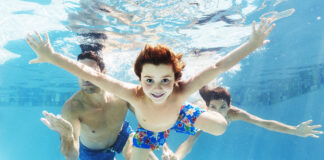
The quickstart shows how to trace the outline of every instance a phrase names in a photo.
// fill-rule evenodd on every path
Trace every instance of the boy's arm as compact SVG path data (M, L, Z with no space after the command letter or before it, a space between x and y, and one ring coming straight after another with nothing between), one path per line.
M193 146L197 140L202 131L200 129L195 135L187 137L189 138L181 144L175 153L168 147L167 142L163 147L163 152L162 159L165 160L181 160L185 158L185 156L191 152Z
M256 125L266 129L278 132L294 135L304 137L310 136L316 138L320 137L316 134L323 134L323 132L314 130L313 129L319 128L322 126L320 125L309 125L312 121L313 120L306 121L296 126L292 126L273 120L265 120L249 113L241 109L238 110L237 116L232 120L242 120Z
M257 48L269 42L269 40L265 40L265 39L274 27L275 26L274 24L269 27L270 21L268 21L264 26L264 21L262 21L258 28L259 29L255 29L255 22L253 22L252 27L252 33L248 42L245 43L240 46L232 51L223 58L216 63L216 64L209 67L193 77L184 83L186 92L187 95L191 95L194 92L198 90L204 85L205 85L214 79L221 73L225 72L226 71L236 64L242 59L248 55L252 52Z
M53 49L50 43L49 37L46 32L44 41L41 36L36 32L35 34L38 38L38 40L33 37L32 35L28 35L26 39L31 48L34 50L38 57L30 61L29 63L38 63L47 62L58 66L66 70L82 79L87 80L93 83L99 87L127 101L134 97L135 91L136 86L134 85L119 81L102 73L98 72L91 68L61 54L56 53Z

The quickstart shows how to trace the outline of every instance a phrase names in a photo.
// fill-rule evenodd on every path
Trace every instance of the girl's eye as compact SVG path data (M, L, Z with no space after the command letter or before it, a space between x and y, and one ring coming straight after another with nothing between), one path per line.
M169 79L163 79L162 82L164 83L168 83L169 81Z
M223 105L222 104L221 109L225 109L227 107Z
M146 79L146 82L149 83L153 83L153 80L151 79Z

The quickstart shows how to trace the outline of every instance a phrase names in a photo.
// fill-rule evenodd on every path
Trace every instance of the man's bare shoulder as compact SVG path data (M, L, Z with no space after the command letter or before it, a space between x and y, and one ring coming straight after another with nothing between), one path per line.
M120 107L124 107L129 108L130 104L126 101L116 96L112 95L110 95L111 99L110 97L111 101L109 102L119 106Z
M81 101L81 99L80 92L78 92L76 93L65 102L62 109L62 115L70 116L74 117L73 116L79 115L79 114L83 107L83 105Z
M128 109L132 112L134 113L134 107L128 102L114 95L109 95L110 99L110 103L115 104L113 105L117 105L118 108L124 109Z

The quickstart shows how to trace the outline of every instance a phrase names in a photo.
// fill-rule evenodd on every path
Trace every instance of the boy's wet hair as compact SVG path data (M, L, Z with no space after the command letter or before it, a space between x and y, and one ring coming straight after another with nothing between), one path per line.
M212 89L208 89L208 88L206 85L199 90L199 92L201 96L205 102L208 107L209 105L211 100L217 100L224 99L230 108L231 100L231 96L229 92L223 87L219 87L221 86Z
M78 60L90 59L96 61L96 62L99 67L101 71L101 72L105 71L105 65L101 56L99 56L96 52L92 51L85 51L78 55L77 60L80 61Z
M144 49L140 53L137 58L134 65L134 70L137 76L141 79L141 74L143 66L143 65L148 63L156 65L163 64L171 64L175 75L175 81L179 80L180 79L182 75L182 71L185 66L185 63L181 60L182 58L182 54L176 54L169 49L168 47L161 45L154 46L148 45L146 45Z

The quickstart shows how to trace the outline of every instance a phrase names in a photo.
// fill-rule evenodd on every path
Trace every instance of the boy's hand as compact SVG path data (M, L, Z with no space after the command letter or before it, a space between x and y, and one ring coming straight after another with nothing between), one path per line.
M253 21L252 26L252 33L250 37L249 43L256 46L257 48L270 42L269 40L265 40L266 38L275 26L275 24L272 24L269 28L269 24L272 22L269 20L268 19L265 25L265 20L262 20L257 29L255 27L255 21Z
M73 138L73 129L72 124L68 121L64 119L59 115L55 115L51 113L46 112L48 111L43 111L44 118L41 118L41 121L52 130L57 131L60 135L64 137Z
M315 138L319 138L319 136L315 134L323 134L323 132L321 131L317 131L312 129L320 128L322 126L320 125L312 125L312 126L308 124L312 123L312 120L309 120L305 122L300 123L302 124L297 125L296 130L296 134L297 136L306 137L310 136Z
M29 64L36 63L48 62L49 56L53 54L54 52L54 51L50 43L50 41L47 33L45 33L45 41L38 32L35 32L35 35L37 36L36 40L33 35L29 34L28 35L26 39L29 45L34 51L37 55L38 56L37 58L30 61L29 60Z

